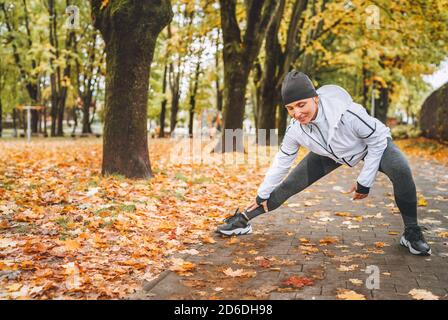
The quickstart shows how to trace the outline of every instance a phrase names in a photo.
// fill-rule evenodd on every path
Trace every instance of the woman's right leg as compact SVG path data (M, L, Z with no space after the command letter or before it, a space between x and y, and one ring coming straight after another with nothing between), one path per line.
M318 155L312 152L310 152L289 174L283 181L283 182L276 187L270 195L267 205L269 211L275 210L289 198L295 194L300 192L341 165L330 158ZM247 217L251 219L265 212L262 206L259 206L258 208L246 213Z

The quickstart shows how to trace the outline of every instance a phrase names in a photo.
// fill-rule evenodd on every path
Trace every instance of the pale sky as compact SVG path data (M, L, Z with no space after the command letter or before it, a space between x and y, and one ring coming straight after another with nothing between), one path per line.
M427 76L423 76L424 81L432 85L433 89L436 89L448 82L448 58L446 58L441 64L439 68L436 72L431 75Z

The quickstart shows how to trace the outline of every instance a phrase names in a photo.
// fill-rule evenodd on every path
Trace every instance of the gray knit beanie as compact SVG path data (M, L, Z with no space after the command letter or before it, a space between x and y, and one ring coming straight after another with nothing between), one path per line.
M286 105L298 100L307 99L318 95L311 81L307 75L301 72L295 70L291 70L286 76L282 84L281 92L283 104Z

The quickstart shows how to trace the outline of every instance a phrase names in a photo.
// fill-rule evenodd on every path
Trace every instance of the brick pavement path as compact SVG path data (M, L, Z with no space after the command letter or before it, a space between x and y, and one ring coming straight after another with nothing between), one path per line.
M422 195L419 210L419 222L425 229L424 234L432 249L433 255L429 257L414 256L398 244L402 229L402 221L393 200L392 187L386 176L380 172L367 200L354 201L340 191L349 187L355 181L361 166L354 169L342 167L294 197L276 211L258 217L252 221L254 234L229 239L214 234L215 243L195 247L200 253L182 257L187 261L195 263L196 267L191 276L182 276L170 271L163 272L156 280L144 284L143 289L129 297L133 299L337 299L338 289L352 290L368 299L412 299L408 292L412 289L425 289L444 299L448 299L448 238L442 237L448 228L448 168L435 163L415 158L409 158L416 182L418 192ZM366 282L369 276L365 269L371 265L377 266L379 273L379 289L367 289ZM293 288L282 283L292 276L306 277L314 280L314 285L299 288ZM233 277L227 275L222 271L230 267L234 270L255 271L255 276Z

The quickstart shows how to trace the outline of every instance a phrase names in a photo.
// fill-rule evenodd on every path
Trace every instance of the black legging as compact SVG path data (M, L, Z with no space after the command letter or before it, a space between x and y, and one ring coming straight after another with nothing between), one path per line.
M403 154L390 138L388 138L388 143L381 160L379 170L388 176L393 185L395 200L400 211L405 225L408 226L417 225L417 205L416 188L408 162ZM300 192L341 165L330 158L310 152L289 174L280 185L277 186L270 195L267 204L269 211L275 210L289 198L295 194ZM250 219L263 213L265 209L261 206L247 214Z

